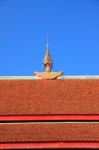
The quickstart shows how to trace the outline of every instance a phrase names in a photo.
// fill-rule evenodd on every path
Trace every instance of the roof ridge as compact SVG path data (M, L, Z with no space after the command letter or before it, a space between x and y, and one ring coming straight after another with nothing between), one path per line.
M99 75L69 75L67 76L63 76L57 78L59 79L99 79ZM0 80L7 79L41 79L35 76L0 76Z

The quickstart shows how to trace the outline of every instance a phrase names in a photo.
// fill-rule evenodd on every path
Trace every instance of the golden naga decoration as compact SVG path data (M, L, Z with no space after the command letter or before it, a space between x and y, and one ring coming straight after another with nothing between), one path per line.
M36 76L41 78L42 79L58 79L56 78L60 76L64 73L62 71L58 72L51 72L51 70L53 66L53 61L49 51L48 41L47 39L46 50L45 56L43 60L43 64L45 69L45 72L34 72L34 76L35 74Z

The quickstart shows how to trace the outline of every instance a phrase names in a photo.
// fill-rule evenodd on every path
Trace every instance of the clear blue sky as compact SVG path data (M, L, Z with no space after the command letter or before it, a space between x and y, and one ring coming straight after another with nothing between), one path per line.
M46 38L47 34L49 37L50 49L54 62L53 71L64 71L64 75L99 75L99 0L0 0L0 76L7 75L33 75L33 71L43 71L42 62L45 52Z

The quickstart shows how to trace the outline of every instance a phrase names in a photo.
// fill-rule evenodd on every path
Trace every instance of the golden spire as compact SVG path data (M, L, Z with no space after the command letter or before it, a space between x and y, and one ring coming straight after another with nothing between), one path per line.
M51 70L53 66L53 61L49 51L49 47L48 36L47 38L46 47L46 51L45 56L43 60L43 64L45 69L45 72L34 72L34 76L35 75L40 78L43 79L48 79L49 80L56 79L64 73L62 71L58 72L51 72Z
M51 70L53 66L53 61L49 51L49 44L48 39L47 37L46 49L45 58L44 56L43 63L44 67L46 72L51 72Z

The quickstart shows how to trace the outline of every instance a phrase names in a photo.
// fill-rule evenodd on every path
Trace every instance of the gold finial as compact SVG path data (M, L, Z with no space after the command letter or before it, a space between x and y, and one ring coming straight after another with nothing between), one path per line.
M48 38L47 36L46 47L46 51L45 56L43 60L43 64L45 69L45 72L34 72L35 76L36 76L42 79L53 80L51 79L56 79L64 73L62 71L58 72L51 72L52 66L53 68L53 61L49 51L49 45Z
M45 56L43 60L43 64L46 72L51 72L51 70L53 66L53 61L49 51L49 46L48 37L47 37L46 50Z

